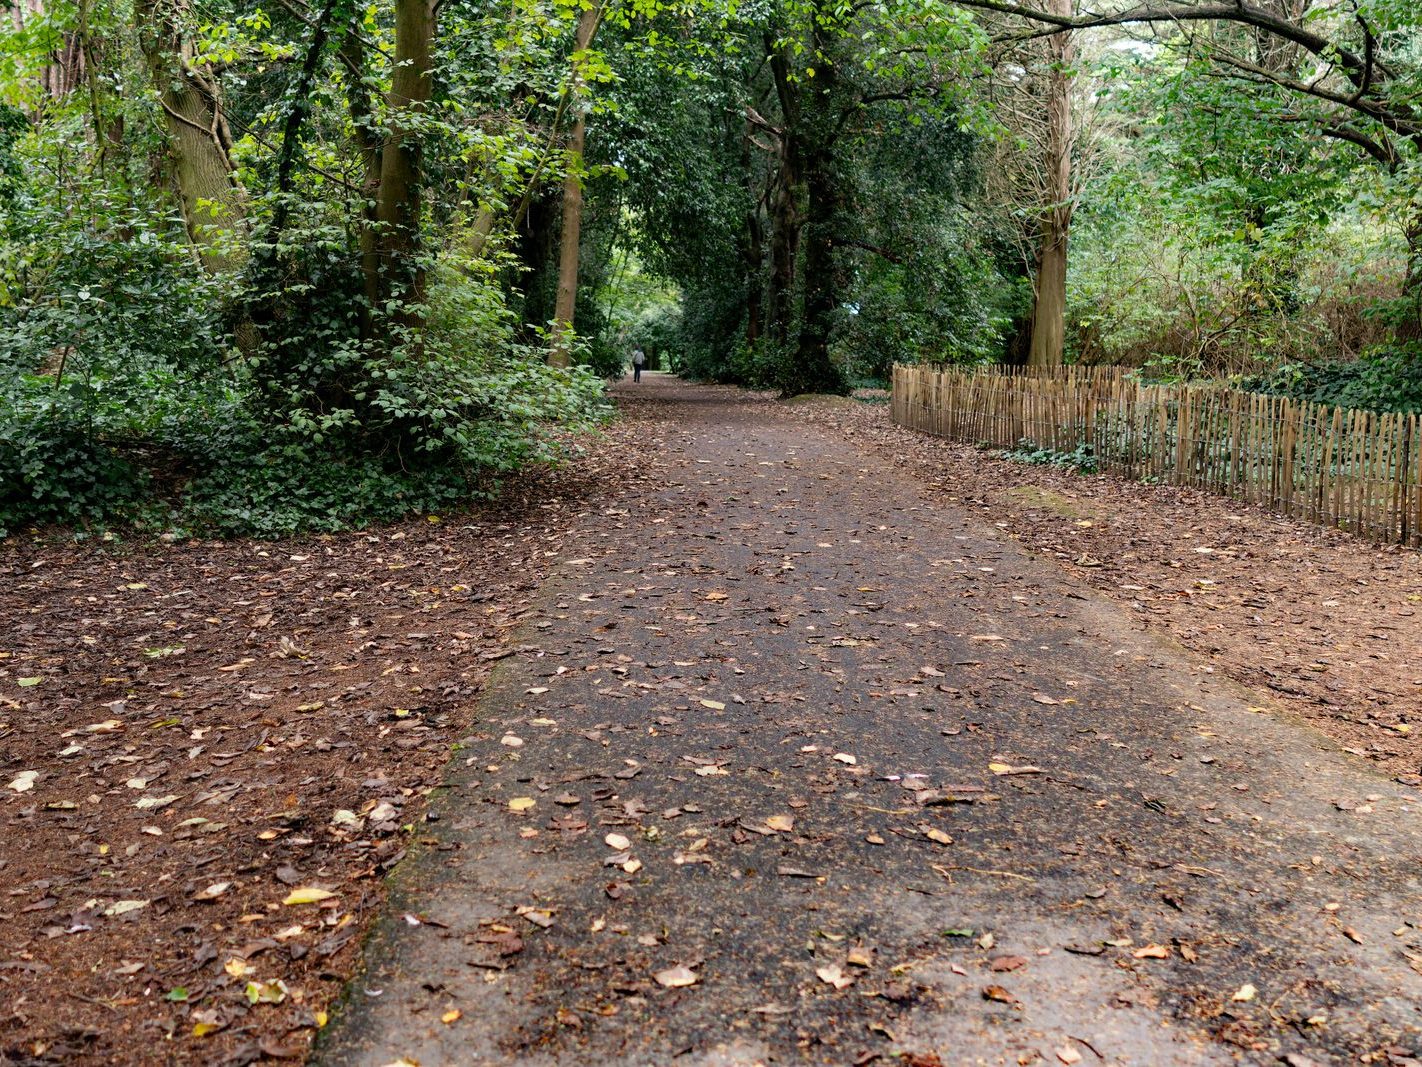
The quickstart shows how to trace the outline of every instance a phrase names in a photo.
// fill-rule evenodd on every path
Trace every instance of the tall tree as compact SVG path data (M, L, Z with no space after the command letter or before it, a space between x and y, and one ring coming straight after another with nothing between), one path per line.
M576 29L572 77L569 88L569 109L574 116L566 153L566 174L563 185L562 224L559 252L559 269L555 316L555 336L549 354L549 362L555 366L568 366L570 361L569 336L573 328L578 285L583 207L583 165L587 116L586 83L582 68L602 18L603 7L600 0L595 1L581 13Z
M1416 42L1422 19L1413 0L1364 0L1346 7L1318 6L1307 0L1286 7L1271 0L1144 0L1113 10L1078 15L1034 8L1008 0L956 0L961 6L1015 15L1031 26L1027 36L1055 36L1103 26L1142 25L1166 27L1165 33L1185 35L1190 48L1207 59L1218 76L1293 93L1298 106L1286 121L1310 123L1321 135L1351 144L1410 186L1403 197L1410 205L1403 227L1409 250L1403 286L1408 302L1398 321L1397 336L1404 341L1422 341L1422 195L1415 161L1422 152L1422 65L1416 60ZM1192 26L1230 23L1250 30L1245 51L1227 38L1193 33ZM1293 63L1279 60L1292 54Z
M1060 365L1064 356L1068 249L1072 212L1072 159L1074 140L1072 116L1072 92L1075 52L1071 33L1064 32L1048 38L1047 140L1044 167L1047 201L1041 213L1038 265L1035 279L1032 327L1028 364L1040 367ZM1072 15L1072 0L1049 0L1049 10L1064 17Z
M186 0L137 0L134 7L139 42L148 66L169 135L169 145L183 213L191 239L205 267L214 273L232 269L245 259L245 244L242 240L249 200L236 174L231 155L233 141L223 104L220 84L214 75L197 64L193 36L197 21Z
M395 0L395 42L389 101L389 130L380 154L380 177L375 206L375 255L381 301L400 305L399 318L412 326L422 320L425 297L425 268L420 256L422 216L421 191L423 155L422 150L423 124L432 93L433 75L432 59L436 30L435 0Z

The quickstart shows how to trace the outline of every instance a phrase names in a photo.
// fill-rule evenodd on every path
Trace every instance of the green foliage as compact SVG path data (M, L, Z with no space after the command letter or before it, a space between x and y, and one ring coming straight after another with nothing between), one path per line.
M593 428L606 412L599 381L586 370L554 370L545 365L545 337L518 335L500 240L470 254L464 236L481 203L501 210L536 172L557 178L564 161L536 124L501 113L499 93L556 89L569 78L564 41L576 9L522 7L513 15L452 10L441 46L441 92L417 125L428 201L421 252L391 267L429 278L423 303L368 304L359 264L367 204L360 186L356 102L374 107L367 128L382 136L391 28L386 10L370 7L359 22L366 67L356 71L333 54L350 28L338 23L316 60L321 74L304 95L296 76L314 41L310 23L283 10L264 15L220 3L178 30L191 35L195 69L222 82L247 217L232 233L239 269L203 271L196 258L166 168L164 127L129 15L101 2L88 8L97 79L52 97L38 80L53 64L53 44L79 31L76 10L59 4L0 29L0 67L17 76L11 98L27 110L0 104L0 534L43 524L114 525L268 536L358 526L489 496L503 478L525 466L558 461L575 433ZM496 80L488 108L468 94L488 76ZM289 159L289 187L276 183L281 156ZM502 43L493 24L512 16ZM593 359L592 346L578 340L575 353ZM297 140L283 145L293 113ZM527 117L552 114L537 103Z
M1000 455L1006 459L1026 464L1051 466L1076 472L1080 474L1095 474L1099 466L1092 445L1088 442L1082 442L1072 451L1061 451L1043 447L1031 440L1023 438L1015 449L1002 451Z
M1266 374L1245 378L1240 381L1241 388L1325 405L1385 412L1422 413L1422 347L1412 346L1383 346L1357 361L1313 364L1292 363L1283 365Z

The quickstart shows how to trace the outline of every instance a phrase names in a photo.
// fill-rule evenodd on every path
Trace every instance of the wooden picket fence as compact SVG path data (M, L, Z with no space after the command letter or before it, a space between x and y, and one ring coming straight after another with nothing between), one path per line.
M966 369L898 365L893 372L892 414L897 424L960 442L1014 449L1023 441L1066 453L1088 445L1102 472L1205 489L1316 523L1339 527L1377 542L1422 545L1422 420L1417 416L1342 409L1210 385L1143 385L1118 367L1032 369L999 367Z

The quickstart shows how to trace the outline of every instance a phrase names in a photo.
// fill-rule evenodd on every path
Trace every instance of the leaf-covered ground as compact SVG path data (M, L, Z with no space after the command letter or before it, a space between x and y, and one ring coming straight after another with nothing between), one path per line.
M58 539L6 542L0 557L0 1063L219 1063L302 1056L326 1006L348 975L370 911L384 899L381 877L401 856L452 749L469 725L473 701L552 562L574 516L626 491L626 430L617 428L579 462L513 486L500 507L473 515L429 517L367 533L298 541L76 546Z
M998 454L939 440L893 425L887 404L816 402L796 407L799 417L870 448L921 478L926 491L946 503L957 504L1008 532L1027 547L1059 562L1075 579L1129 608L1140 626L1179 642L1209 668L1271 693L1348 751L1364 757L1408 785L1422 785L1422 552L1366 544L1346 533L1279 517L1199 490L1143 484L1002 460Z
M1422 1040L1422 916L1417 889L1419 795L1295 721L1267 691L1244 689L1199 654L1141 628L1139 614L1090 590L1077 571L1025 549L962 497L970 470L943 466L932 488L918 469L824 423L845 405L796 405L654 378L622 393L656 487L577 522L520 635L520 650L499 665L475 712L477 723L430 811L438 816L398 871L360 972L317 1048L317 1061L345 1067L464 1062L619 1065L1168 1063L1411 1064Z
M1404 1061L1418 1049L1417 770L1419 560L1198 495L1024 467L894 429L883 405L778 402L652 378L623 392L625 419L584 461L521 486L496 511L301 543L84 546L10 541L0 554L0 1063L232 1063L305 1056L375 924L369 975L354 982L322 1054L332 1063L512 1061L807 1062L982 1062L1139 1062ZM1288 720L1293 711L1375 764L1378 776ZM388 902L384 876L414 842Z

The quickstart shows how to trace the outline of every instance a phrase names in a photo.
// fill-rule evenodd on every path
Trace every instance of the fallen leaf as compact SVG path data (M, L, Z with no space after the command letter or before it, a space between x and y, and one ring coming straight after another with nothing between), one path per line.
M1060 1061L1069 1067L1078 1063L1082 1060L1082 1055L1073 1048L1067 1046L1055 1049L1055 1054Z
M982 997L986 1000L1004 1003L1018 1007L1022 1006L1020 1000L1008 990L999 985L990 985L982 989Z
M794 821L794 817L787 815L776 815L768 817L765 821L765 825L773 830L781 832L789 832L793 829Z
M948 834L934 827L929 826L925 826L920 829L925 837L941 845L951 845L954 841Z
M527 797L512 798L508 802L508 809L514 813L520 813L525 812L533 808L536 802L533 798Z
M998 762L992 762L988 765L990 770L994 775L1003 776L1044 773L1042 768L1032 765L1015 766Z
M629 838L619 833L609 833L604 838L605 844L609 847L617 851L625 851L631 847L631 842Z
M39 685L42 681L42 677L21 677L16 679L17 683L20 687L31 687Z
M9 789L17 793L27 792L32 789L38 777L39 771L28 770L19 773L8 785Z
M846 988L854 983L854 978L844 972L838 964L832 964L816 969L816 975L824 982L833 986L838 990Z
M1252 1001L1255 997L1257 993L1256 987L1249 983L1245 983L1232 995L1231 1000L1234 1002L1245 1002Z
M451 1024L459 1020L462 1016L462 1011L459 1009L452 1009L441 1014L441 1022L447 1025Z
M147 907L151 901L148 900L127 899L117 901L105 908L102 914L109 917L121 915Z
M193 894L192 899L198 901L210 901L215 900L222 896L230 887L231 883L227 882L214 883L199 891Z
M697 702L704 707L714 710L724 710L726 706L723 702L711 699L701 699Z
M660 985L670 988L688 987L697 983L699 979L698 975L688 967L679 965L655 973L654 978Z
M1028 962L1026 957L1014 955L1006 955L993 958L990 962L990 970L994 972L1012 972L1025 966Z
M254 1005L261 1003L279 1004L286 1000L288 989L280 979L267 982L252 981L247 983L244 992L249 1004Z
M835 754L832 758L837 761L849 765L857 765L857 760L855 756L840 752Z
M281 902L285 905L292 906L317 903L335 897L336 893L316 887L302 887L294 890Z
M1133 957L1139 959L1165 959L1171 955L1170 947L1159 944L1148 944L1132 952Z

